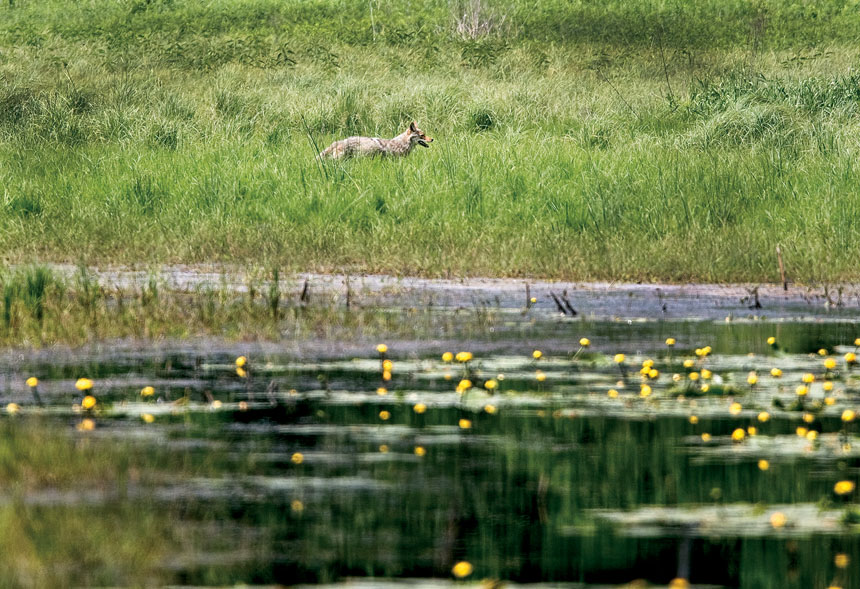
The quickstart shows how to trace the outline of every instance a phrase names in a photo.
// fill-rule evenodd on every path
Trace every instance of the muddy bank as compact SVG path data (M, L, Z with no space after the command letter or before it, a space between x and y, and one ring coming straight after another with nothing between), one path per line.
M830 318L849 321L860 312L860 287L856 285L790 286L786 292L781 285L730 284L667 284L587 283L495 278L433 279L376 275L354 275L301 273L280 279L279 286L285 299L332 305L371 307L463 309L485 308L511 311L529 309L536 317L553 318L563 316L593 319L712 320L759 318L803 320ZM268 284L268 278L226 266L167 266L154 270L136 270L113 268L91 271L101 285L126 289L143 287L154 280L168 289L190 292L212 289L244 293ZM79 271L75 267L60 265L53 268L70 277Z

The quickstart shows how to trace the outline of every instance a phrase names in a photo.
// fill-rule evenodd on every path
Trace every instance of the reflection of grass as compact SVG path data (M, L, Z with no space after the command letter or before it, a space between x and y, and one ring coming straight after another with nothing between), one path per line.
M73 428L56 428L54 422L29 419L0 421L0 585L45 587L161 585L175 580L175 573L166 563L171 559L189 558L217 548L219 540L211 538L210 522L225 517L221 506L213 504L189 517L189 508L198 501L192 494L177 502L153 500L151 492L158 485L181 484L190 478L220 476L228 466L218 457L128 443L113 437L102 439L76 433ZM236 525L222 521L219 528L236 534L242 531ZM240 475L247 471L243 463L230 463L231 472ZM240 537L225 543L237 549Z
M69 432L53 433L47 422L18 421L0 423L0 485L3 491L0 514L0 582L5 586L52 586L134 584L136 579L159 578L159 568L172 543L170 510L150 509L142 516L140 504L123 500L130 480L148 475L140 452L136 454L123 443L97 444L83 437L70 437Z
M71 586L135 585L147 579L160 584L169 579L163 568L163 560L169 552L172 521L168 513L151 510L143 517L139 506L125 503L118 505L112 504L33 507L22 504L11 504L0 507L0 581L5 586L60 587Z

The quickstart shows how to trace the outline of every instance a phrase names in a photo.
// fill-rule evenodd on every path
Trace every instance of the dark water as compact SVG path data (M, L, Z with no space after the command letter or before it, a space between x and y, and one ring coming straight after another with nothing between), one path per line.
M469 580L496 579L519 583L625 584L639 578L659 586L682 576L695 585L774 588L857 587L860 556L856 494L835 495L836 481L858 481L860 446L854 425L841 422L842 410L858 407L857 370L849 371L843 359L860 330L851 322L529 322L513 319L466 341L388 342L393 379L382 381L381 360L372 343L355 344L352 353L284 352L273 346L120 347L85 353L44 354L6 359L5 402L18 402L21 412L3 418L3 497L0 520L5 522L1 585L200 585L334 583L350 578L450 580L454 563L467 560L475 569ZM671 380L695 348L707 345L714 353L694 369L708 368L723 380L715 395ZM95 380L96 411L82 411L74 381L83 375ZM821 347L840 363L832 373L834 405L825 405ZM648 357L661 372L648 399L641 397L639 368ZM790 407L804 372L817 374L803 407ZM469 367L441 362L441 352L473 351ZM40 378L41 410L22 381L33 374ZM739 444L730 440L733 430L753 426L759 431ZM242 352L249 357L245 378L236 374L234 360ZM461 397L454 387L467 376L477 387ZM479 386L501 374L497 391L491 395ZM796 434L798 425L820 432L814 441ZM745 382L750 369L761 376L755 388ZM623 371L611 359L620 351L627 355ZM770 524L777 511L787 518L784 527ZM781 380L767 376L771 366L783 369ZM848 567L835 566L838 554L848 555ZM142 399L140 388L154 386L154 396ZM744 405L737 416L727 410L733 401ZM580 351L579 337L590 337L592 346ZM672 351L662 342L669 336L678 340ZM756 420L763 409L772 415L767 423ZM774 334L779 351L764 343ZM91 418L93 431L78 431Z

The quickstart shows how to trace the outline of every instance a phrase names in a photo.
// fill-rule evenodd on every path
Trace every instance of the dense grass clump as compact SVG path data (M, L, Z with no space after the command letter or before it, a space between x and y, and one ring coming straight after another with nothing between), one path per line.
M857 279L857 162L860 94L856 37L860 15L847 3L708 2L541 2L539 7L517 0L442 2L220 0L204 4L182 0L69 3L19 0L0 6L0 244L8 259L105 263L226 261L298 269L447 274L539 275L575 279L774 281L778 278L774 249L780 244L791 279L811 281ZM319 162L313 156L332 140L353 134L391 137L413 119L438 141L401 161Z

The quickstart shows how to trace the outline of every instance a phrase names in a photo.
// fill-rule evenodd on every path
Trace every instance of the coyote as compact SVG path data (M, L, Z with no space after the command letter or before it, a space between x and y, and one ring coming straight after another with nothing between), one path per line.
M413 120L407 130L392 139L385 139L370 137L355 136L334 142L319 154L319 157L336 159L357 156L407 156L416 144L426 147L434 140L422 132Z

